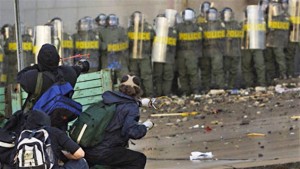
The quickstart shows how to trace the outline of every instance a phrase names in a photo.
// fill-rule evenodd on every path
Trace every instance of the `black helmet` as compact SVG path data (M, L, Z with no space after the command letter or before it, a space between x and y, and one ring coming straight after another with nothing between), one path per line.
M209 21L214 21L218 19L218 10L216 8L213 7L209 8L206 12L206 20Z
M234 18L234 14L232 9L228 7L225 7L221 12L221 19L226 22L230 21Z
M106 26L106 15L102 13L100 13L95 19L95 21L98 25L99 26Z
M109 26L118 26L119 22L118 24L118 17L114 14L109 14L106 18L106 25Z
M200 13L205 14L207 10L211 7L211 3L207 1L206 1L202 3L200 9Z

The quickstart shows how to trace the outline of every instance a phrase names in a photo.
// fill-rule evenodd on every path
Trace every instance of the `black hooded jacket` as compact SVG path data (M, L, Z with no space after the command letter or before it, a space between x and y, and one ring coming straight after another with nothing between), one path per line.
M37 81L38 72L46 72L48 73L43 73L43 80L41 93L43 93L53 84L58 81L63 80L70 83L73 87L75 86L77 79L81 72L81 68L78 66L58 66L60 58L54 46L49 44L44 44L46 45L43 45L39 52L38 57L38 64L36 64L32 66L27 67L20 71L17 76L17 82L20 83L21 87L29 94L29 96L34 93L36 87Z

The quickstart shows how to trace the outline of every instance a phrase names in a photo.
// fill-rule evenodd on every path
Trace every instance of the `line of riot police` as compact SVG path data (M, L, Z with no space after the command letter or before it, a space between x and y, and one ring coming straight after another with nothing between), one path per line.
M88 16L81 18L77 23L77 32L71 36L63 30L63 21L59 18L54 18L44 25L37 26L33 29L26 29L24 25L21 25L25 66L33 64L40 47L46 42L55 45L61 57L61 63L71 65L83 57L87 57L90 64L90 71L97 71L101 69L108 68L112 70L114 83L118 83L122 75L132 72L141 78L145 96L156 96L176 94L183 94L187 95L194 94L211 89L221 89L226 88L231 89L243 87L266 86L272 84L275 78L286 78L295 76L294 65L295 53L300 43L300 0L276 0L260 0L257 5L248 5L244 11L244 22L238 22L235 18L233 10L227 6L219 12L210 1L201 4L198 17L192 8L187 8L180 13L172 9L166 9L164 13L157 15L153 25L148 23L144 14L137 10L130 15L129 27L125 29L119 25L119 18L114 14L107 15L100 13L95 19ZM6 24L1 29L2 38L0 46L0 84L12 83L17 72L16 43L13 26ZM237 77L241 71L241 79Z

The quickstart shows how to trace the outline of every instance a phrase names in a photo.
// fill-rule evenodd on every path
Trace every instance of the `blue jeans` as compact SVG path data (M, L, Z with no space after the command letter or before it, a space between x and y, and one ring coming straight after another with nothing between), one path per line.
M64 163L64 165L59 168L62 169L89 169L89 167L85 159L83 157L82 159L76 160L69 160L68 162Z

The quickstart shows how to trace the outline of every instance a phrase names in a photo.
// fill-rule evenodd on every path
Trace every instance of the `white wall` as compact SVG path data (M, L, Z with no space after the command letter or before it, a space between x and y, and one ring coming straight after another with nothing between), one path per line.
M28 26L33 26L46 23L49 20L55 17L60 17L64 22L64 28L66 32L73 33L76 31L76 23L81 17L87 16L96 17L99 13L103 13L107 14L114 13L119 16L121 26L127 26L128 18L133 11L138 10L146 14L148 22L152 23L154 17L159 13L163 12L167 8L173 8L181 11L185 5L195 9L198 13L199 5L205 0L19 0L20 4L20 9L21 21L25 23ZM7 23L14 24L14 0L0 0L0 26L1 26ZM245 0L216 0L215 6L220 9L226 6L232 6L236 13L239 14L245 6ZM236 16L241 19L240 15Z

